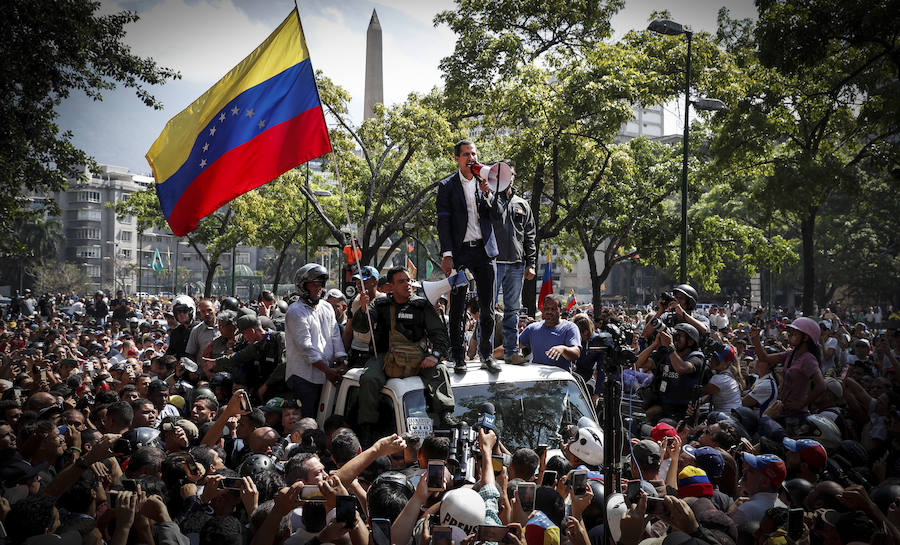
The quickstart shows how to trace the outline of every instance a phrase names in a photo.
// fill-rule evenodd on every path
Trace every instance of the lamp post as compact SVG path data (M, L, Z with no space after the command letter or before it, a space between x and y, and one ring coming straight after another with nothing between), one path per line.
M688 227L687 212L687 194L689 139L689 110L692 103L690 96L691 60L692 32L676 22L669 20L654 20L648 25L648 30L665 35L685 35L687 39L687 50L685 72L685 85L684 89L685 97L683 141L683 156L681 194L681 232L679 266L679 282L683 284L687 282L686 266L687 254L687 231ZM713 111L725 109L725 105L722 101L715 99L701 98L693 101L694 106L699 110Z

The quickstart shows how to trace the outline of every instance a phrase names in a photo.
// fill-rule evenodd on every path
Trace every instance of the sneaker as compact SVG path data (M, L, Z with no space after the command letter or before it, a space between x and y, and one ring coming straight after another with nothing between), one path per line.
M528 361L528 358L524 356L519 353L513 353L505 357L505 362L509 364L516 365L522 365Z
M497 360L491 356L481 357L482 368L487 370L491 373L495 374L500 372L501 368Z
M463 374L467 372L467 366L465 360L455 360L454 371L457 374Z

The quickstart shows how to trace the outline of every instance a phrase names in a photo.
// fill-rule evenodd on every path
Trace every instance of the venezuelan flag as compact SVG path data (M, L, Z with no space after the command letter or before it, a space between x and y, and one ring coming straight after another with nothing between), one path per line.
M566 311L570 310L576 303L577 302L574 290L570 290L570 292L569 296L565 310Z
M331 146L308 52L296 8L263 43L198 99L169 121L146 155L157 183L156 188L162 210L174 234L181 236L194 229L200 220L236 197L268 182L297 165L330 152Z
M551 257L550 252L548 250L547 256L547 260L545 264L542 278L542 282L539 294L538 305L539 310L541 311L544 299L548 295L553 293Z

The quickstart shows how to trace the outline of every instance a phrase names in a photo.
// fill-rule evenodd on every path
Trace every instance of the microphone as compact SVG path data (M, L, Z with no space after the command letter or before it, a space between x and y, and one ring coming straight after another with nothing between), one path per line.
M486 402L481 405L480 411L481 413L476 423L475 429L488 429L496 431L495 422L495 406L490 402Z

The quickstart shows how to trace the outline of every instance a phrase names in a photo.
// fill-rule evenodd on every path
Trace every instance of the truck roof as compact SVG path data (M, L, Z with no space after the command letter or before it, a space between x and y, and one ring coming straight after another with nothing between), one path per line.
M493 374L481 368L480 362L467 362L467 372L461 375L456 373L451 369L448 370L452 387L501 382L520 382L554 380L573 380L572 374L557 367L538 364L515 365L500 363L501 373ZM404 379L388 379L386 387L396 392L401 398L407 391L423 389L424 385L418 376L414 376ZM355 368L346 372L343 378L358 382L365 368Z

